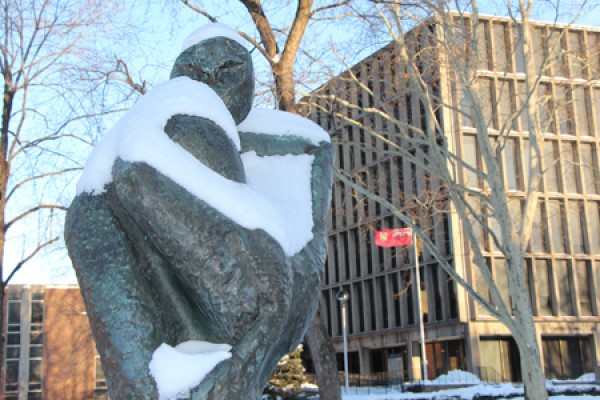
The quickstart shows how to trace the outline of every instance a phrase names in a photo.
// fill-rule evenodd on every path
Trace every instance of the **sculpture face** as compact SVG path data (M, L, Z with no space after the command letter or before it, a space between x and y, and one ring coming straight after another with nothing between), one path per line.
M203 41L183 51L176 60L171 73L171 78L185 76L209 85L221 98L231 113L236 123L240 123L246 117L250 110L254 94L254 76L251 56L244 47L235 41L224 37L215 37Z

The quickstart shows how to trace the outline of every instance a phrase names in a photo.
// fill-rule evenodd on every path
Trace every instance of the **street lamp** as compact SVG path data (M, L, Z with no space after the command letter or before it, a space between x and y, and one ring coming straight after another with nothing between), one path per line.
M349 393L348 363L348 356L347 333L347 304L350 296L347 290L341 289L336 293L336 299L340 302L342 310L342 323L343 335L344 357L344 376L345 392Z

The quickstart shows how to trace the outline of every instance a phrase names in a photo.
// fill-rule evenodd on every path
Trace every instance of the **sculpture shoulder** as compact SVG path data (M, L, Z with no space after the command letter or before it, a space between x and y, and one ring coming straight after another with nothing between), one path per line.
M330 148L330 138L328 133L315 123L301 116L286 112L277 110L254 108L243 122L238 125L240 137L242 152L255 151L261 155L303 154L314 152L316 148Z

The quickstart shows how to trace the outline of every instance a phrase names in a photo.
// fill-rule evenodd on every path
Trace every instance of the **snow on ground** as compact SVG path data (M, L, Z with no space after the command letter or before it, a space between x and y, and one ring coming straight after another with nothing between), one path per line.
M506 398L517 400L524 400L522 385L507 383L482 383L477 376L465 371L452 371L431 381L422 382L424 386L442 385L447 386L471 384L473 386L450 388L428 393L417 393L403 392L401 387L391 388L375 388L371 387L359 388L351 387L348 393L343 392L343 400L442 400L449 399L472 400L480 396L493 396L500 400ZM573 395L573 393L589 390L593 388L600 389L600 385L594 384L595 380L594 373L589 373L571 381L547 381L546 385L555 395L551 396L550 400L570 400L593 399L599 398L587 394ZM569 395L560 393L570 392Z
M522 388L516 388L510 384L481 384L479 385L467 388L443 390L430 393L414 393L402 392L398 389L370 388L350 388L349 394L343 394L343 400L448 400L471 400L476 399L476 395L488 395L499 396L498 400L506 399L517 400L524 400ZM599 399L593 396L583 395L563 395L551 396L549 400L568 400ZM519 394L522 396L512 397L515 394Z

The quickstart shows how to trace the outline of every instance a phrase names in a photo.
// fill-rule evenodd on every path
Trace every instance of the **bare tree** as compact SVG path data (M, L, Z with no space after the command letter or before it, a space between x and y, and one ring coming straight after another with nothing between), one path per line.
M0 34L0 70L3 80L2 121L0 131L0 304L4 304L5 287L22 267L58 243L62 226L62 211L66 210L69 200L68 185L81 168L82 154L87 152L94 140L98 119L119 110L123 97L108 90L106 84L111 81L115 62L112 45L109 38L122 39L129 34L125 23L119 23L123 5L111 2L62 0L3 0L0 4L0 17L3 22L3 28ZM0 332L3 331L4 308L0 306ZM4 356L0 360L0 376L4 376ZM21 248L21 255L14 255L17 247ZM3 335L0 339L0 348L4 348Z
M416 230L426 247L450 276L489 312L510 330L518 347L527 399L546 399L547 395L526 273L525 257L530 248L538 209L542 178L553 162L546 157L544 166L543 144L550 125L568 124L569 118L560 113L540 88L549 68L567 70L568 62L583 63L582 57L566 54L564 48L566 29L550 26L543 35L530 20L534 1L506 2L504 24L511 27L498 40L507 43L503 49L506 59L492 55L486 37L485 22L480 18L477 1L424 0L417 2L388 0L374 1L356 11L358 17L374 32L383 32L392 41L388 46L331 81L312 95L314 113L327 116L332 130L341 131L347 126L358 127L364 137L353 139L349 146L362 146L368 155L364 157L373 163L396 157L406 160L443 189L440 211L456 217L467 238L465 252L484 287L456 270L435 240L426 233L423 225L403 209L404 201L364 184L359 171L341 167L336 178L363 196L387 209L404 224ZM486 261L486 246L491 246L503 257L507 278L506 286L500 283ZM519 154L523 154L522 175L517 177L510 169L514 163L515 136L519 137ZM496 77L518 72L517 83L503 81ZM427 208L417 191L408 193L410 200ZM468 141L459 141L461 126L468 125ZM519 196L515 197L514 185L518 185ZM483 244L483 235L489 239L489 244Z

